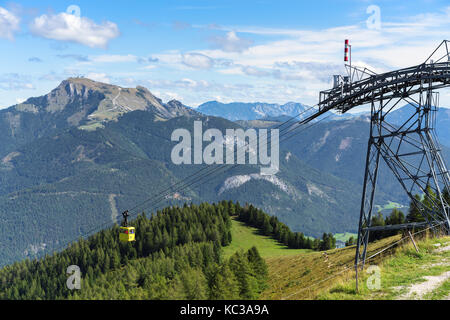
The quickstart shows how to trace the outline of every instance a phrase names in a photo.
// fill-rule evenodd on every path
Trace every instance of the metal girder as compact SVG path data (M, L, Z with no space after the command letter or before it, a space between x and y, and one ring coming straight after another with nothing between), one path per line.
M370 133L366 157L366 165L363 188L355 263L356 270L360 263L363 269L365 261L370 230L394 229L399 226L383 227L372 227L371 223L377 184L378 173L381 159L386 163L424 219L426 224L444 223L446 230L450 232L450 206L443 197L444 187L450 192L450 178L449 173L442 159L434 132L433 123L439 102L438 95L435 90L450 86L450 43L445 39L423 64L380 74L347 65L349 77L345 77L345 81L328 90L320 92L319 111L300 122L304 124L331 110L344 113L355 107L370 104L371 108ZM391 112L400 106L400 102L405 102L412 106L410 116L400 124L393 124L390 118ZM423 194L424 200L417 199L414 194ZM408 223L400 227L414 226Z
M327 111L333 109L337 110L343 113L357 106L370 103L381 99L400 98L408 97L414 94L422 92L422 88L424 83L432 85L432 90L450 86L450 40L444 40L422 64L415 66L379 74L374 73L366 68L362 69L346 65L349 76L349 81L341 83L341 85L325 91L320 92L319 111Z
M367 228L363 228L364 230L371 231L377 231L392 230L409 229L423 227L428 225L428 223L426 222L418 222L414 223L409 223L394 225L379 226L375 226Z
M381 230L389 230L396 227L372 227L371 224L380 158L385 162L399 182L411 200L412 204L416 206L428 225L445 222L446 231L450 231L449 217L450 213L450 205L443 196L444 187L450 190L450 177L436 144L433 132L433 114L437 109L436 103L437 99L431 81L427 85L422 87L422 91L418 93L418 99L414 99L415 103L411 108L411 113L402 124L396 126L390 123L390 114L393 109L391 105L398 105L398 101L389 96L386 100L382 96L372 100L370 134L366 162L366 168L361 206L357 248L355 260L355 266L364 267L370 231ZM420 202L414 194L423 194L424 200ZM401 98L401 100L410 103L410 97Z
M450 86L450 62L441 62L443 63L424 64L408 68L385 73L378 75L370 75L366 79L355 82L348 83L336 88L321 92L319 106L320 110L327 110L336 109L343 113L357 106L379 101L380 99L403 98L422 91L423 84L431 82L434 90L448 86Z

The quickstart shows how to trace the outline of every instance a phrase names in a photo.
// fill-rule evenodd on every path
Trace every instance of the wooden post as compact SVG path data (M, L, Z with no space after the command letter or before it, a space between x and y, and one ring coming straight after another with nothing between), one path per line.
M412 235L409 229L408 232L408 233L411 240L414 246L417 253L419 253L419 251L414 240Z
M355 267L356 283L356 291L357 295L359 293L358 282L358 267L355 263Z

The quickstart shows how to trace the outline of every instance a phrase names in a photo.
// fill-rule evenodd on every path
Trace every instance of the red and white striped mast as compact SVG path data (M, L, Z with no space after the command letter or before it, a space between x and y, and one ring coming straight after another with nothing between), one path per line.
M350 69L349 74L350 82L352 81L351 76L352 71L351 66L352 66L351 61L351 46L348 39L346 39L345 42L344 60L345 62L349 62Z

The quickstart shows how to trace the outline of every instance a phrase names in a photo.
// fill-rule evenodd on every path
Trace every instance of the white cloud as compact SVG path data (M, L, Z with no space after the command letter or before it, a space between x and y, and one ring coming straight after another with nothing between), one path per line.
M0 75L0 89L7 90L17 90L30 89L34 89L34 85L32 84L29 76L15 73L8 73L6 74Z
M174 81L170 80L147 80L147 82L151 88L158 88L171 89L175 88L190 89L195 89L195 91L202 90L209 90L215 86L207 81L203 80L195 80L188 78L182 78L184 79Z
M14 39L14 33L20 30L20 25L19 27L20 19L20 18L11 12L2 7L0 7L0 37L12 40Z
M271 91L281 98L280 103L300 97L300 101L311 104L317 103L319 91L331 88L332 74L345 74L344 63L344 39L351 39L353 65L368 68L378 73L416 65L422 63L443 39L448 39L448 32L450 25L450 6L436 12L401 18L389 21L382 20L381 30L368 29L364 20L359 24L312 30L300 29L282 29L242 26L220 26L215 29L226 31L230 34L253 34L266 41L251 45L243 51L224 50L220 45L213 49L195 51L206 56L215 61L232 61L226 65L218 66L216 62L212 70L228 77L250 76L255 78L251 83L277 84L290 87L279 92ZM255 87L244 93L242 98L249 99L257 91L266 96ZM225 96L222 91L219 96Z
M188 53L182 55L182 63L187 66L197 69L210 69L214 64L214 60L209 57L206 55L199 53Z
M100 25L85 17L81 17L63 12L55 15L45 14L35 18L30 25L30 29L33 34L49 39L76 42L91 47L96 47L105 48L109 41L119 36L119 30L116 24L108 21L104 22Z
M31 57L27 60L30 62L33 62L38 63L43 62L42 59L41 59L38 57Z
M237 36L236 32L230 31L224 36L217 36L212 38L211 40L215 45L217 47L226 52L241 52L249 48L253 43L253 41L249 39L244 39Z
M246 75L254 76L259 77L271 76L272 73L270 71L262 70L261 69L250 66L242 66L241 69Z
M365 23L317 30L287 29L279 29L255 27L224 27L223 31L231 29L246 33L272 37L279 36L277 40L252 46L240 54L218 50L209 50L197 51L209 56L213 59L223 58L233 59L236 64L245 65L261 68L271 68L275 62L288 62L297 61L307 63L335 64L343 62L343 39L351 39L354 62L358 61L364 66L369 66L382 72L391 69L405 67L422 63L425 59L441 41L448 38L448 30L450 26L450 6L438 12L406 17L399 21L383 21L381 30L366 29Z
M160 93L160 98L164 100L164 101L177 100L179 101L183 98L178 94L180 93L171 92L168 91Z
M129 54L127 55L102 55L90 57L90 61L98 63L117 63L132 62L136 62L138 61L138 57L134 55Z
M93 55L88 56L77 54L61 54L56 56L63 59L72 59L77 61L81 65L103 64L114 63L136 63L145 64L151 62L157 62L157 59L145 58L130 54L123 55L119 54L115 54ZM147 66L153 66L152 64Z
M86 56L64 55L82 62L76 65L88 64L91 74L85 75L101 82L116 82L119 73L109 71L102 66L94 69L94 63L140 63L137 73L128 82L149 85L150 89L156 88L163 98L176 98L191 106L208 100L217 99L224 101L244 101L248 102L261 101L284 103L288 101L298 101L312 105L318 102L320 91L331 87L332 74L344 74L343 48L345 39L349 38L352 45L353 64L369 68L377 72L382 72L421 63L444 38L448 38L447 31L450 26L450 7L439 12L404 18L400 20L390 21L383 21L381 30L367 29L364 20L360 24L322 29L311 30L299 29L276 29L232 26L228 27L218 26L214 29L223 31L223 37L216 37L215 47L205 50L196 50L186 53L175 50L152 54L151 58L140 57L132 54ZM158 62L157 66L167 70L167 77L180 80L146 80L158 73L144 71L155 68L153 62ZM240 37L243 33L257 35L259 40L257 44ZM450 95L444 93L441 97L450 102Z
M89 62L89 58L86 56L78 54L60 54L56 56L62 59L73 59L79 62Z
M95 81L97 81L105 83L110 83L110 80L108 76L104 73L99 73L91 72L86 75L86 77Z

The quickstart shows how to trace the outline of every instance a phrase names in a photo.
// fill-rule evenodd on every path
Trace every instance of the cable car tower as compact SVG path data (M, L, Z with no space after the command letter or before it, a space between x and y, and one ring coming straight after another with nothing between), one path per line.
M450 86L450 41L444 40L424 63L412 67L379 74L365 68L359 68L351 65L351 54L350 64L346 64L347 76L334 76L334 85L332 89L320 92L319 111L301 123L308 122L331 110L344 113L355 107L365 105L370 106L371 111L370 122L370 134L368 144L362 196L355 263L356 272L358 266L364 267L370 230L405 229L413 226L441 224L446 232L450 232L450 207L442 195L445 189L450 191L450 176L442 158L434 128L436 112L439 104L439 93L435 90ZM410 223L381 227L372 227L371 223L379 169L381 159L386 163L412 202L419 210L425 221L424 223ZM409 105L407 114L400 124L392 115L392 111L406 104ZM346 39L345 61L349 61L348 54L351 47ZM415 194L423 195L424 199L416 200Z

